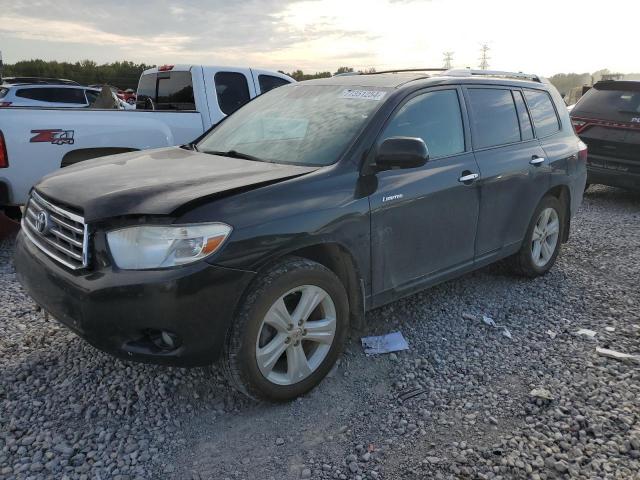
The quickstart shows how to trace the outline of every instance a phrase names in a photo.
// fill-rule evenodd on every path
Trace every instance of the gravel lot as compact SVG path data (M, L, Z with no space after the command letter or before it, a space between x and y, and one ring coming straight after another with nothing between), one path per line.
M604 187L592 187L573 225L571 242L564 247L557 265L544 279L524 280L513 276L496 265L369 313L366 335L402 330L412 349L405 353L365 358L356 337L329 379L304 398L287 405L267 405L250 402L230 389L216 368L184 370L125 363L97 351L38 311L15 280L11 260L12 240L0 244L0 478L169 479L353 479L544 478L640 479L640 365L597 356L596 345L640 355L640 196ZM485 314L508 329L511 339L481 321ZM575 334L581 327L597 332L594 338Z

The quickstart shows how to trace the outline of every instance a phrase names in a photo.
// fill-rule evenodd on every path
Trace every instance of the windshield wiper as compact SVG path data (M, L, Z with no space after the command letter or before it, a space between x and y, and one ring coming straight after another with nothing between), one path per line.
M189 150L198 152L197 144L193 142L191 142L181 146L181 148L183 148Z
M206 150L208 151L203 151L203 153L228 157L247 160L265 162L269 162L271 161L254 156L233 150L223 151L214 151Z

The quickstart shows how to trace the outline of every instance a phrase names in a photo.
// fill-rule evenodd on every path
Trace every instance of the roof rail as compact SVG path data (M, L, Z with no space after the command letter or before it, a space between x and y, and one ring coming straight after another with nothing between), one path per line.
M513 72L489 70L458 69L451 69L444 71L441 75L444 76L465 77L480 76L501 77L506 78L522 79L534 81L539 83L543 83L542 77L541 77L536 74L529 74L521 72Z
M409 69L396 69L373 72L369 74L380 74L393 73L416 72L441 72L445 70L444 68L413 68Z
M332 76L336 77L341 76L364 75L372 75L393 73L418 72L442 72L446 69L442 68L413 68L409 69L393 69L381 71L367 72L357 72L359 71L351 72L347 72L334 75Z

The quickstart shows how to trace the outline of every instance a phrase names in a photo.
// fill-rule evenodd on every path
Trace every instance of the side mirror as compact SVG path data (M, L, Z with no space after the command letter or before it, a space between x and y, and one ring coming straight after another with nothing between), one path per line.
M420 138L408 137L393 137L387 139L379 146L375 160L377 170L384 170L414 168L422 166L428 161L429 157L428 149L424 141Z

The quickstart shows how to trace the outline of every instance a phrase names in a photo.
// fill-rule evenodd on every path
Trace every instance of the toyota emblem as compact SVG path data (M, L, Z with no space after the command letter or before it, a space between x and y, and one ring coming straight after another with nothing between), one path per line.
M49 228L49 217L47 211L40 211L36 216L35 222L35 226L37 230L40 234L46 234Z

